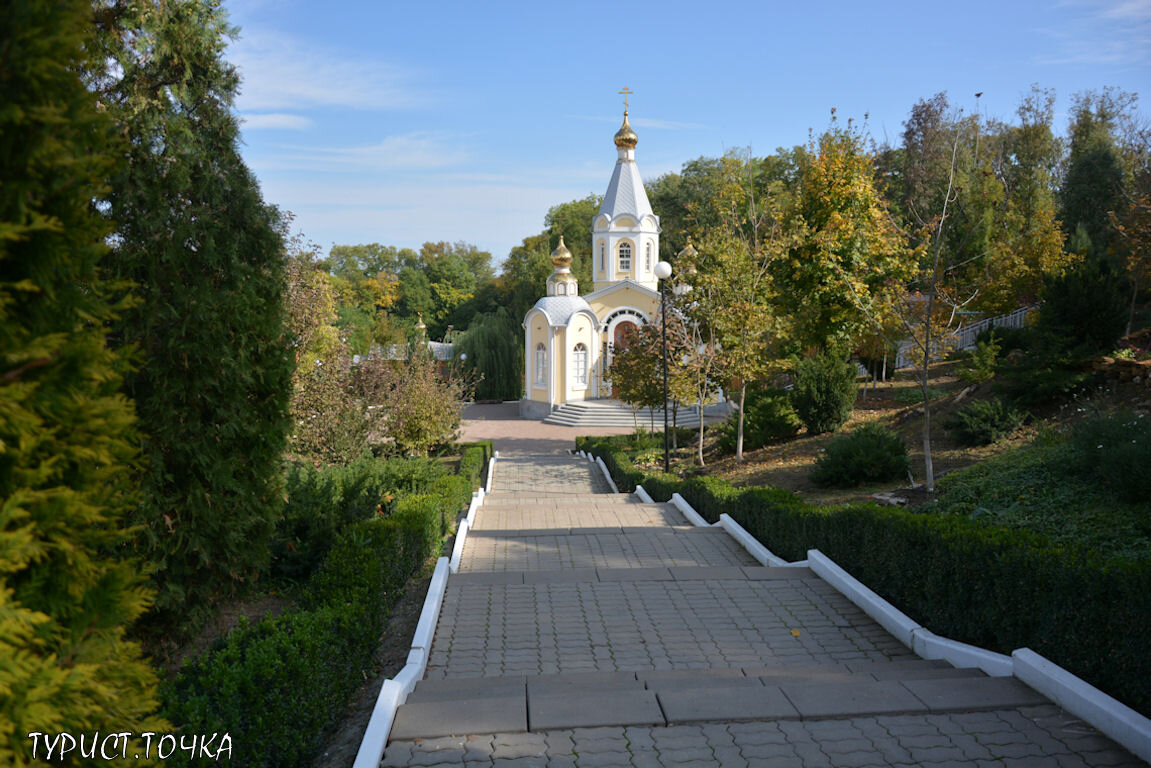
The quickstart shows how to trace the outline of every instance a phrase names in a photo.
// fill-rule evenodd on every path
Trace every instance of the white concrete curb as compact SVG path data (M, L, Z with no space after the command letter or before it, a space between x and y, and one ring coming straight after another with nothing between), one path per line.
M635 495L639 498L641 502L650 504L655 502L652 498L641 485L637 485L635 492Z
M448 580L449 558L441 557L437 562L424 603L407 663L401 672L393 679L384 681L352 768L376 768L381 761L396 712L424 674L433 637Z
M394 680L385 680L374 707L354 762L352 768L378 768L397 710L407 695L402 685Z
M491 493L491 488L493 479L494 469L496 461L496 456L493 456L489 461L487 477L484 489L485 493Z
M1039 654L1027 648L1014 650L1012 655L1016 677L1052 700L1064 709L1089 723L1143 760L1151 762L1151 720L1068 672Z
M470 524L468 519L464 519L457 528L453 550L449 564L450 573L457 573L462 555L467 534L470 528Z
M787 561L775 555L727 514L720 514L719 524L749 552L757 561L766 566L777 567L789 565Z
M595 460L607 481L612 489L613 493L619 493L618 487L616 485L604 463L601 458L597 457Z
M1011 677L1014 672L1014 665L1011 657L937 635L922 626L912 631L913 640L911 648L919 657L930 660L943 659L957 667L977 667L991 677Z
M922 627L853 577L833 561L818 550L809 550L807 554L811 569L874 619L909 649L913 648L913 632Z
M706 527L710 525L706 520L696 512L692 506L678 493L673 493L670 501L684 516L692 525L699 527Z

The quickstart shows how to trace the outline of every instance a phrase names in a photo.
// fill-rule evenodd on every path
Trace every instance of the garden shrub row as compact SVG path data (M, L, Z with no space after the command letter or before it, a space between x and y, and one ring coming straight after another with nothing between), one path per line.
M416 492L400 496L392 513L353 522L340 531L326 556L305 585L298 608L233 631L205 655L185 667L167 692L168 717L186 733L231 733L235 764L247 766L295 766L311 762L324 731L344 713L349 698L372 670L372 658L391 608L403 592L407 580L428 558L439 554L444 537L469 500L473 485L466 476L441 474Z
M458 474L467 478L474 485L478 485L481 481L489 461L494 454L494 446L492 440L461 444L458 447L461 457Z
M1031 533L990 527L963 517L932 515L868 504L830 507L808 506L791 492L769 487L735 488L722 479L704 476L678 481L665 475L649 476L635 469L616 438L580 438L578 448L603 459L621 492L642 484L655 500L664 501L677 491L707 520L714 523L725 512L778 555L792 561L803 559L810 548L821 551L917 621L939 634L1003 653L1027 646L1143 713L1151 715L1151 659L1145 639L1151 631L1151 565L1115 558L1105 559L1083 548L1060 548Z
M322 561L340 531L355 522L392 514L402 496L422 490L448 473L441 463L422 458L379 460L367 455L348 465L335 465L318 468L305 464L291 464L285 472L285 488L286 500L272 539L272 576L297 581L306 579Z

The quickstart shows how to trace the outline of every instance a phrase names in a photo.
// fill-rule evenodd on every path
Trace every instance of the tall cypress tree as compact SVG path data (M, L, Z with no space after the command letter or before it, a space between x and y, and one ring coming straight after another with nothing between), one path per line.
M155 730L155 678L136 645L124 639L125 628L146 609L150 596L138 565L125 557L126 520L133 505L132 474L139 457L132 405L119 391L126 360L106 347L104 325L113 319L122 290L106 281L100 270L109 225L91 206L103 193L102 180L111 169L110 125L78 76L91 42L91 6L84 0L48 2L4 0L0 12L0 188L0 765L31 765L36 733Z
M155 562L159 611L185 611L203 606L266 568L272 521L278 510L277 476L286 438L292 361L284 336L285 257L278 212L263 202L258 186L238 153L238 123L231 110L239 81L235 71L222 57L231 32L219 3L212 0L124 0L112 15L108 55L119 64L103 87L128 146L126 172L114 178L109 201L118 226L111 262L119 276L135 283L140 302L124 315L118 331L125 343L139 346L143 366L128 378L128 392L136 401L149 469L143 478L140 514L145 552Z

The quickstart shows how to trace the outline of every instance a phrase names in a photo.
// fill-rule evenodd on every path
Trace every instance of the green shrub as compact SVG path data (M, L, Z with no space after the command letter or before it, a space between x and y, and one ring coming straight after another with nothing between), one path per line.
M917 384L914 386L890 390L892 399L900 403L910 405L923 403L923 389ZM928 386L927 393L928 400L933 400L937 399L945 394L944 390Z
M1000 365L993 389L1018 407L1031 411L1070 400L1076 395L1090 390L1098 379L1071 356L1045 348L1032 351L1019 360Z
M999 346L1001 352L1009 353L1015 350L1028 351L1036 344L1036 333L1033 327L1025 326L1016 328L991 325L976 336L977 345L981 342L986 343L994 339Z
M812 481L818 485L848 488L874 482L882 482L906 476L910 464L907 449L901 438L877 423L870 422L831 440L819 458L810 476Z
M755 388L748 391L745 404L744 435L744 450L753 450L783 439L793 437L802 425L787 391L779 389L763 389ZM735 450L738 422L738 413L733 413L719 428L718 449L725 453L731 453Z
M796 370L796 378L792 394L792 402L799 419L812 435L836 430L850 417L856 398L856 369L833 352L823 352L815 357L801 361Z
M1025 422L1028 414L1006 404L998 396L989 399L974 401L957 412L944 424L962 445L975 446L991 444L1013 432Z
M1151 502L1151 419L1128 411L1088 420L1077 425L1072 434L1072 443L1077 455L1077 465L1084 474L1112 490L1121 498L1130 502Z
M1001 341L996 334L992 333L985 339L977 340L976 347L967 353L967 362L959 373L959 378L968 383L980 383L994 377L998 356L1002 349Z
M395 458L385 461L366 456L348 465L317 468L308 465L292 464L285 473L286 500L271 545L273 555L272 574L277 577L299 580L307 577L323 559L338 533L352 523L392 514L399 499L408 494L426 491L447 474L441 463L422 458L407 459Z
M487 464L484 447L479 446L470 446L462 449L458 473L464 477L473 485L479 485Z
M237 764L251 766L295 766L311 762L323 731L344 715L348 699L369 672L387 614L404 589L404 584L426 559L440 551L443 513L439 494L405 497L393 517L360 522L343 531L304 591L301 608L232 632L212 650L185 667L167 693L168 713L187 733L230 732Z

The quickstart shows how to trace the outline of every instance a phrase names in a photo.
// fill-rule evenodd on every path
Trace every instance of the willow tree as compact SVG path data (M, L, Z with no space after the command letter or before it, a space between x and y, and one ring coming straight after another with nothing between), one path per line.
M78 75L93 49L90 4L76 1L8 3L0 33L0 284L0 765L29 766L37 743L40 761L46 752L43 734L164 730L154 717L156 678L135 644L125 640L125 630L146 608L151 598L138 563L127 557L128 519L135 500L132 473L140 458L132 404L118 392L128 360L106 346L105 327L123 307L123 286L107 280L101 268L109 226L91 205L104 194L103 179L114 170L120 147L109 143L111 125Z

